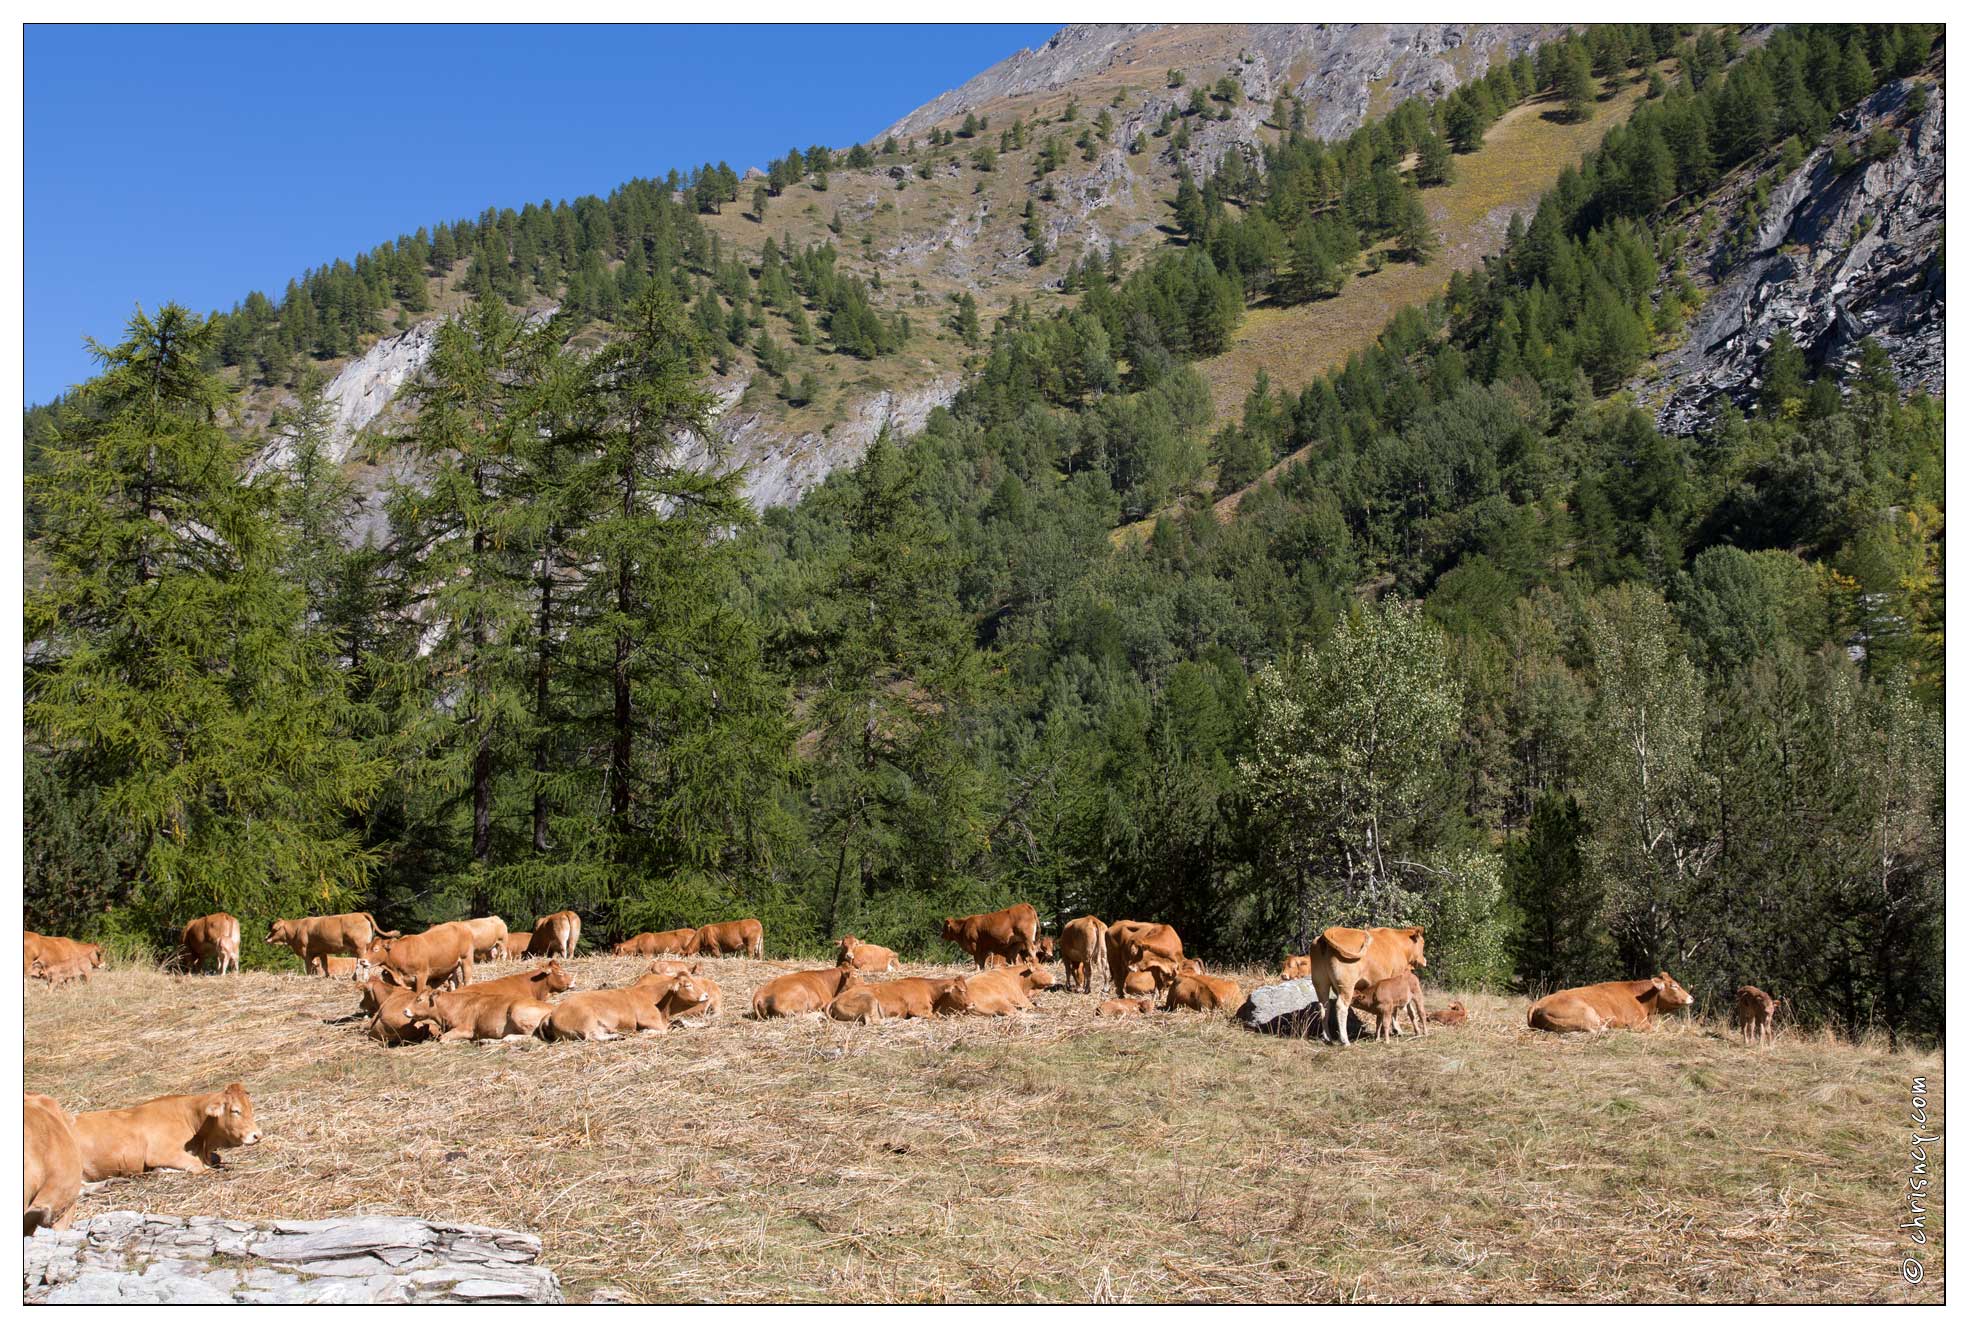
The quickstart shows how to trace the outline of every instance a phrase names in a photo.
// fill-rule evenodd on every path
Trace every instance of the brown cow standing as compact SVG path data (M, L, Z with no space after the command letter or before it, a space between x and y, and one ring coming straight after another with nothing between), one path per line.
M198 918L186 924L182 931L180 958L188 967L198 967L215 961L218 975L224 975L229 964L234 973L238 973L241 938L241 926L237 918L221 911Z
M303 963L305 972L326 976L325 958L330 955L360 956L378 938L396 938L400 933L381 931L370 913L362 912L337 915L274 920L265 938L266 944L287 946Z
M1057 951L1064 965L1067 984L1070 989L1086 993L1092 990L1095 967L1105 960L1107 927L1097 916L1088 915L1073 919L1061 928L1057 941Z
M1745 1042L1759 1041L1768 1046L1774 1041L1773 1018L1781 1000L1773 998L1756 986L1746 985L1736 990L1734 1006L1735 1021Z
M959 978L905 978L874 984L854 983L845 987L828 1006L827 1013L833 1020L845 1022L878 1023L886 1019L931 1019L941 1015L961 1014L973 1008L966 980Z
M1658 1012L1686 1009L1694 1004L1692 996L1664 970L1651 979L1610 982L1563 990L1548 995L1528 1008L1527 1019L1530 1028L1559 1033L1596 1032L1620 1028L1652 1028Z
M952 942L972 958L979 969L985 969L991 956L1001 956L1014 963L1021 961L1037 962L1038 915L1035 907L1026 903L1020 903L994 912L944 920L940 939Z
M439 923L420 934L374 941L361 951L360 957L373 965L388 969L415 991L420 992L453 979L455 974L465 984L472 982L475 941L472 929L463 922Z
M222 1161L217 1151L223 1147L256 1145L262 1136L254 1121L251 1097L240 1083L235 1082L219 1092L158 1097L132 1107L75 1114L73 1127L82 1152L84 1180L93 1182L159 1168L202 1172Z
M508 953L508 929L503 919L496 916L487 916L466 921L462 924L473 934L474 960L498 960L506 957Z
M1118 996L1130 995L1126 982L1128 973L1152 963L1159 965L1173 978L1183 958L1182 942L1175 929L1165 924L1127 920L1119 920L1108 926L1105 939L1110 976ZM1156 982L1157 992L1168 985L1166 979Z
M31 1235L40 1225L66 1230L83 1182L82 1150L70 1118L53 1098L36 1094L24 1094L24 1234Z
M660 932L642 932L611 947L611 953L618 956L654 956L665 955L688 956L694 953L698 930L691 927Z
M755 918L747 918L728 922L709 924L698 928L693 947L688 954L718 958L728 954L748 957L757 960L763 958L763 925Z
M549 957L572 958L580 936L581 920L573 910L563 910L538 919L529 935L528 954Z
M751 1004L751 1019L779 1018L823 1011L854 977L854 971L843 965L829 969L802 971L781 975L759 986L753 993Z
M516 957L532 957L532 932L508 932L507 947L509 956Z
M1364 979L1370 984L1427 966L1422 928L1385 928L1362 929L1331 926L1315 939L1310 954L1310 978L1317 996L1330 1004L1321 1037L1348 1046L1347 1010L1358 983Z

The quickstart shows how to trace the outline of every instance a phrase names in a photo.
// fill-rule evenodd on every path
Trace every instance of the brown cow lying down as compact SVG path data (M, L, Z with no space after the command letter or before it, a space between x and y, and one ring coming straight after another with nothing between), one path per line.
M563 910L538 919L528 936L529 942L526 954L548 957L572 958L579 941L581 922L577 912L570 910Z
M44 1095L24 1094L24 1233L31 1235L40 1225L66 1229L83 1182L82 1150L70 1118L53 1098Z
M1400 1016L1410 1016L1412 1034L1427 1034L1427 1027L1419 980L1411 973L1402 973L1372 984L1365 979L1358 980L1350 1003L1354 1010L1375 1017L1377 1039L1384 1040L1400 1032Z
M1466 1023L1468 1017L1466 1008L1461 1001L1452 1001L1445 1009L1426 1013L1426 1022L1431 1025L1457 1026Z
M1745 985L1736 990L1734 1006L1735 1022L1745 1042L1760 1041L1768 1045L1773 1041L1773 1021L1775 1013L1782 1000L1774 998L1755 986Z
M833 1020L845 1022L877 1023L887 1019L929 1019L941 1015L961 1014L973 1008L965 979L905 978L876 984L855 983L844 988L828 1007L826 1012Z
M953 943L973 958L978 968L983 969L994 954L1015 962L1022 960L1037 961L1038 918L1036 909L1031 904L1021 903L994 912L944 920L940 938Z
M556 1009L543 1001L534 999L515 989L475 983L451 992L429 992L413 998L407 991L402 1017L411 1026L423 1026L424 1036L438 1041L505 1040L531 1037Z
M706 925L697 929L691 954L719 957L728 954L748 957L755 959L763 959L763 926L755 917Z
M375 1016L385 1001L393 1000L398 993L410 993L409 987L387 971L378 971L356 981L360 990L359 1007L363 1014Z
M133 1107L75 1114L74 1129L82 1154L84 1180L92 1182L157 1169L173 1169L199 1173L222 1163L218 1149L258 1144L262 1135L255 1124L251 1097L240 1083L234 1082L219 1092L159 1097Z
M800 971L779 976L759 986L752 994L751 1015L754 1019L780 1018L823 1011L854 976L854 972L843 965L829 969Z
M1127 980L1130 971L1153 965L1167 971L1168 977L1155 983L1158 992L1177 974L1177 967L1183 959L1181 939L1174 929L1164 924L1119 919L1107 928L1105 940L1110 975L1118 995L1129 995Z
M449 922L436 925L422 933L396 938L375 940L358 952L361 958L378 967L387 969L418 993L452 980L455 971L462 975L462 983L472 982L475 941L472 929L464 922Z
M330 955L360 956L377 938L393 938L401 934L381 930L370 913L362 912L337 915L274 920L264 940L271 945L285 945L303 962L305 972L326 975L325 958Z
M568 991L573 985L572 976L555 960L550 960L546 965L529 967L501 978L481 981L458 991L507 991L532 1000L543 1000L552 995Z
M693 976L646 974L628 987L575 993L555 1007L544 1029L551 1038L603 1041L631 1034L662 1032L668 1029L671 1021L663 1008L675 989L684 987L688 1004L695 1004L701 997Z
M1240 986L1233 980L1199 974L1176 977L1168 990L1165 1009L1173 1011L1180 1009L1199 1011L1236 1011L1243 1003L1244 995Z
M652 973L678 975L687 974L701 974L701 961L677 959L656 959L651 961L646 973Z
M215 964L217 973L223 975L229 966L237 974L242 929L237 918L227 913L215 913L192 920L182 929L179 961L187 968L198 968L210 963Z
M1292 955L1288 954L1281 971L1281 980L1288 981L1301 978L1309 978L1311 974L1311 955Z
M1362 980L1372 984L1427 966L1422 928L1371 928L1329 927L1315 940L1309 956L1310 979L1318 996L1329 1006L1322 1024L1322 1038L1345 1045L1349 1042L1345 1008Z
M1693 1005L1693 997L1665 971L1650 979L1610 982L1564 990L1548 995L1528 1008L1527 1019L1531 1028L1552 1032L1598 1032L1619 1028L1652 1028L1657 1012L1685 1009Z
M1073 919L1061 928L1057 943L1057 952L1065 968L1066 983L1071 990L1090 993L1095 965L1104 957L1107 927L1098 917L1089 915Z
M687 956L693 953L698 933L693 927L661 932L644 932L617 943L611 949L611 953L618 956L651 956L666 955Z
M1097 1015L1106 1018L1131 1018L1152 1013L1155 1008L1155 998L1151 995L1136 999L1124 999L1120 998L1104 1000L1097 1008Z
M658 967L666 962L659 961L652 964L643 981L652 976L669 977L679 980L663 1003L667 1016L673 1021L697 1017L716 1017L722 1007L722 989L712 978L699 972L695 966L685 972Z
M1028 995L1034 991L1050 989L1054 986L1053 976L1044 968L1029 963L1013 967L989 970L966 980L973 1011L983 1015L1004 1016L1033 1007Z
M462 925L472 932L475 961L506 958L509 933L505 922L497 916L486 916L480 918L465 920Z
M838 941L837 965L844 965L861 972L889 972L898 967L898 958L894 950L861 941L851 934Z

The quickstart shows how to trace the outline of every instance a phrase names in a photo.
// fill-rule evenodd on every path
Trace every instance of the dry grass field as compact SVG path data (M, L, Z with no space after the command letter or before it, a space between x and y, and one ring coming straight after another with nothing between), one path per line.
M1470 996L1470 1026L1346 1051L1250 1034L1224 1018L1168 1013L1119 1024L1096 1020L1093 997L1044 993L1031 1016L850 1027L810 1018L761 1024L740 1017L753 985L796 964L710 960L728 1007L712 1024L616 1043L377 1046L365 1038L349 983L259 972L223 979L111 968L86 985L26 990L25 1085L79 1111L244 1080L266 1138L209 1175L151 1174L85 1195L79 1214L126 1208L243 1217L316 1217L365 1212L423 1215L535 1230L573 1300L604 1291L649 1301L1939 1301L1943 1286L1938 1210L1920 1289L1900 1282L1910 1076L1927 1076L1932 1113L1941 1101L1941 1057L1787 1035L1771 1050L1746 1049L1711 1026L1672 1019L1654 1033L1560 1040L1527 1030L1521 1000ZM572 965L581 988L627 981L642 962L583 957Z

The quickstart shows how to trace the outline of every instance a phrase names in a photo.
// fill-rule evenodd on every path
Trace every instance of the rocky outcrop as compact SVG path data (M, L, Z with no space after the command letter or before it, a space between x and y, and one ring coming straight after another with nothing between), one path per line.
M1890 156L1835 170L1831 145L1820 147L1772 190L1754 237L1740 251L1732 249L1728 224L1698 258L1715 283L1680 347L1657 362L1652 380L1635 384L1638 400L1655 408L1660 429L1689 435L1707 425L1726 401L1746 405L1756 394L1764 358L1779 332L1787 330L1813 366L1853 367L1861 341L1871 336L1888 352L1903 390L1942 391L1944 381L1945 286L1941 262L1945 206L1944 95L1940 84L1929 87L1927 107L1917 115L1909 113L1910 82L1883 87L1835 127L1833 138L1859 144L1883 125L1900 140ZM1741 204L1741 188L1716 200L1726 222Z
M542 1245L535 1235L474 1225L381 1216L253 1223L208 1217L176 1217L117 1211L98 1215L68 1231L40 1230L24 1241L24 1300L29 1304L559 1304L563 1299L558 1277L537 1263Z

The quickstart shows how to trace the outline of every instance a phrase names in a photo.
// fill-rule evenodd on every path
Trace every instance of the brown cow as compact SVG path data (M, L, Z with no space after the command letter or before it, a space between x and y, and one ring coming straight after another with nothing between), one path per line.
M1129 995L1126 978L1130 970L1143 967L1149 961L1165 967L1172 979L1183 958L1181 939L1174 929L1164 924L1126 920L1119 920L1108 926L1105 939L1110 976L1116 987L1117 995ZM1167 980L1157 982L1157 990L1167 986Z
M503 919L496 916L486 916L463 921L463 926L470 930L473 936L474 960L498 960L508 956L508 929Z
M1097 1014L1102 1017L1111 1018L1131 1018L1152 1013L1155 1008L1155 1001L1152 994L1138 999L1111 999L1103 1001L1097 1008Z
M1346 1046L1349 1042L1346 1011L1358 983L1365 979L1371 986L1381 980L1427 966L1422 928L1384 928L1362 929L1331 926L1315 939L1310 954L1310 979L1319 998L1328 1002L1330 1008L1322 1026L1322 1038Z
M196 968L215 961L217 973L223 976L229 964L234 973L238 973L241 938L241 926L237 918L221 911L198 918L186 924L181 933L180 961L188 968Z
M40 1226L66 1229L83 1182L82 1150L71 1119L53 1098L44 1095L24 1094L24 1233L30 1235Z
M574 910L563 910L538 919L529 935L528 954L549 957L572 958L580 936L581 922Z
M69 938L24 932L24 972L32 972L35 960L41 960L50 978L60 971L70 977L86 977L86 972L71 972L103 968L105 963L101 946L95 943L80 942Z
M658 977L673 981L668 994L660 1003L667 1017L674 1022L695 1017L715 1018L722 1007L722 989L713 979L698 972L696 968L681 972L658 966L666 962L652 963L651 969L637 982L647 983Z
M534 966L497 979L479 981L458 991L505 991L533 1000L544 1001L550 996L568 991L573 985L572 976L554 959L543 966Z
M763 958L763 926L757 918L746 918L727 922L710 924L698 928L690 954L717 958L727 954L749 957L756 960Z
M1527 1019L1530 1028L1559 1033L1596 1032L1619 1028L1652 1029L1657 1012L1687 1009L1694 1004L1692 996L1664 970L1651 979L1610 982L1563 990L1546 996L1528 1008Z
M1031 904L1021 903L994 912L944 920L940 939L952 942L972 958L979 969L985 969L991 956L997 955L1015 963L1021 960L1037 962L1038 915Z
M829 969L800 971L779 976L759 986L752 995L751 1016L755 1019L779 1018L823 1011L855 975L853 971L843 965Z
M611 947L611 953L618 956L651 956L666 955L687 956L693 953L698 933L693 927L661 932L642 932Z
M1072 990L1091 993L1096 965L1105 960L1107 926L1096 916L1088 915L1073 919L1061 928L1057 941L1057 951L1064 965L1067 985Z
M1400 1017L1405 1014L1411 1018L1411 1034L1420 1035L1428 1033L1420 983L1411 972L1404 972L1371 984L1365 979L1357 980L1350 1004L1355 1011L1375 1017L1377 1039L1385 1041L1393 1034L1400 1034Z
M287 946L303 963L305 972L326 976L325 958L331 954L359 956L377 939L398 937L399 933L381 931L370 913L359 913L274 920L265 938L266 944Z
M58 987L72 981L88 982L89 964L81 958L71 958L51 963L42 956L36 956L29 963L28 977L45 981L52 987Z
M1153 999L1165 986L1157 980L1158 971L1149 969L1133 969L1125 972L1118 986L1125 997Z
M1169 986L1164 1008L1171 1011L1182 1009L1204 1012L1220 1010L1235 1012L1242 1004L1245 997L1241 988L1234 980L1207 976L1199 973L1179 976Z
M1053 975L1043 968L1029 963L1013 967L989 970L965 980L975 1013L996 1016L1010 1015L1015 1011L1032 1009L1029 993L1054 987Z
M1311 955L1292 955L1288 954L1281 971L1282 982L1311 977Z
M366 962L354 957L329 956L324 958L327 977L354 979L360 981L366 977Z
M1745 985L1736 990L1734 1006L1735 1022L1745 1042L1759 1041L1768 1046L1774 1041L1773 1018L1782 1000L1774 998L1755 986Z
M1457 1026L1466 1023L1468 1016L1464 1004L1460 1001L1453 1001L1444 1009L1426 1013L1426 1020L1429 1025Z
M890 972L899 966L897 954L891 949L864 942L849 933L837 943L837 965L844 965L861 972Z
M363 983L362 1008L373 1016L367 1031L369 1037L388 1046L426 1041L433 1036L434 1028L430 1021L419 1022L410 1017L409 1008L417 996L408 988L391 981L388 976L379 974Z
M659 1033L669 1029L670 1021L661 1005L675 984L691 982L690 976L647 975L627 987L573 993L554 1008L545 1026L546 1036L557 1039L607 1041L629 1034Z
M508 931L507 946L508 955L514 957L530 957L532 953L532 932L514 932Z
M906 978L874 984L851 983L828 1005L827 1012L833 1020L845 1022L877 1023L887 1019L931 1019L941 1015L961 1014L973 1008L966 980L959 978Z
M675 959L654 959L645 972L676 975L691 974L701 974L702 961Z
M531 1037L556 1008L526 995L519 989L498 987L494 984L473 984L451 992L430 992L414 997L406 992L402 1018L410 1024L426 1026L425 1035L438 1041L511 1040Z
M221 1163L219 1148L259 1144L262 1134L255 1124L251 1097L240 1083L235 1082L218 1092L158 1097L132 1107L75 1114L73 1124L82 1155L84 1180L93 1182L162 1168L199 1173Z
M360 951L360 957L373 965L388 969L417 993L450 981L472 982L475 939L472 929L463 921L436 924L421 934L374 941Z

